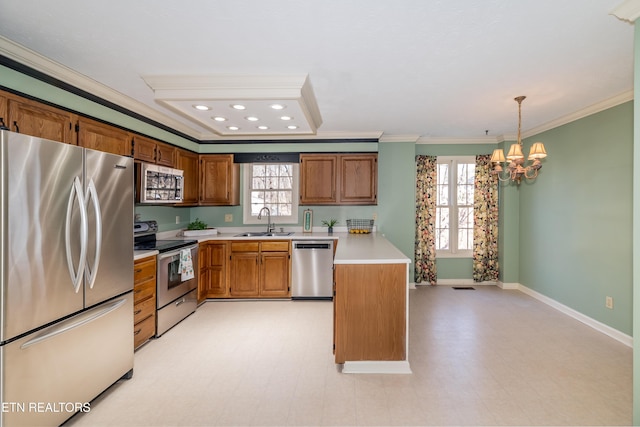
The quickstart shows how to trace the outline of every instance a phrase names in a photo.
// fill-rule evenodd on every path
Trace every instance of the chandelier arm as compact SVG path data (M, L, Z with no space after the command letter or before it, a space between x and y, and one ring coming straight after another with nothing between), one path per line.
M525 172L524 174L525 178L529 179L533 179L537 178L539 168L533 168L530 166L526 168L525 167ZM526 173L530 171L533 171L533 175L531 176L530 176Z

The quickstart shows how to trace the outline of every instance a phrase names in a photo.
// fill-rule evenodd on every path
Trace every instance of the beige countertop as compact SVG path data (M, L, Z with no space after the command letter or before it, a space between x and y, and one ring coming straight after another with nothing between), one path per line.
M292 235L284 236L265 236L245 237L236 235L246 231L263 231L262 228L219 230L218 234L194 237L183 237L179 235L180 231L174 230L158 234L158 239L185 240L195 240L201 242L221 240L338 240L337 248L334 261L335 264L372 264L403 263L410 264L411 260L407 257L380 233L375 232L368 234L349 234L346 229L329 234L324 228L320 230L307 233L296 231ZM136 259L156 254L158 251L134 251Z

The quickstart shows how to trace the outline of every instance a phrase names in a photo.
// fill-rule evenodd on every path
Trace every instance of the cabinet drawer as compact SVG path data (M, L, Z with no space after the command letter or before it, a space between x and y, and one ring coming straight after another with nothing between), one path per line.
M134 285L134 304L137 304L141 302L154 296L155 294L156 283L155 278L139 284Z
M155 257L150 257L139 260L134 263L134 284L140 283L145 281L153 277L155 280L156 270L156 261Z
M138 323L150 316L154 315L156 307L156 303L155 298L150 298L138 304L135 304L134 309L134 324Z
M259 242L257 241L248 241L246 242L232 242L231 246L231 250L234 252L258 252L259 248Z
M287 241L263 241L262 244L261 249L263 252L265 251L274 252L272 251L284 252L288 252L289 250L289 242Z
M149 339L155 335L155 314L135 325L134 326L134 348L138 347Z

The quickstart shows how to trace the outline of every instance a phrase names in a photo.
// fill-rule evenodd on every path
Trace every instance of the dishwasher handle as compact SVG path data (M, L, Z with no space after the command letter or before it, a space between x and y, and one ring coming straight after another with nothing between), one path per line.
M332 243L294 243L294 249L299 250L310 250L315 249L328 250L332 249Z

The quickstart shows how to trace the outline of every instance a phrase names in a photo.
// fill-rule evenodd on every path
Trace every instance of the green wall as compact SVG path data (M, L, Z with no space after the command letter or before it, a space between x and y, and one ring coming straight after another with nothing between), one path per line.
M548 156L538 178L532 182L523 182L520 186L519 205L519 283L631 336L632 292L632 168L633 102L628 102L618 106L536 135L534 140L544 142ZM614 297L614 310L605 308L605 296ZM535 141L531 138L524 141L526 150Z

